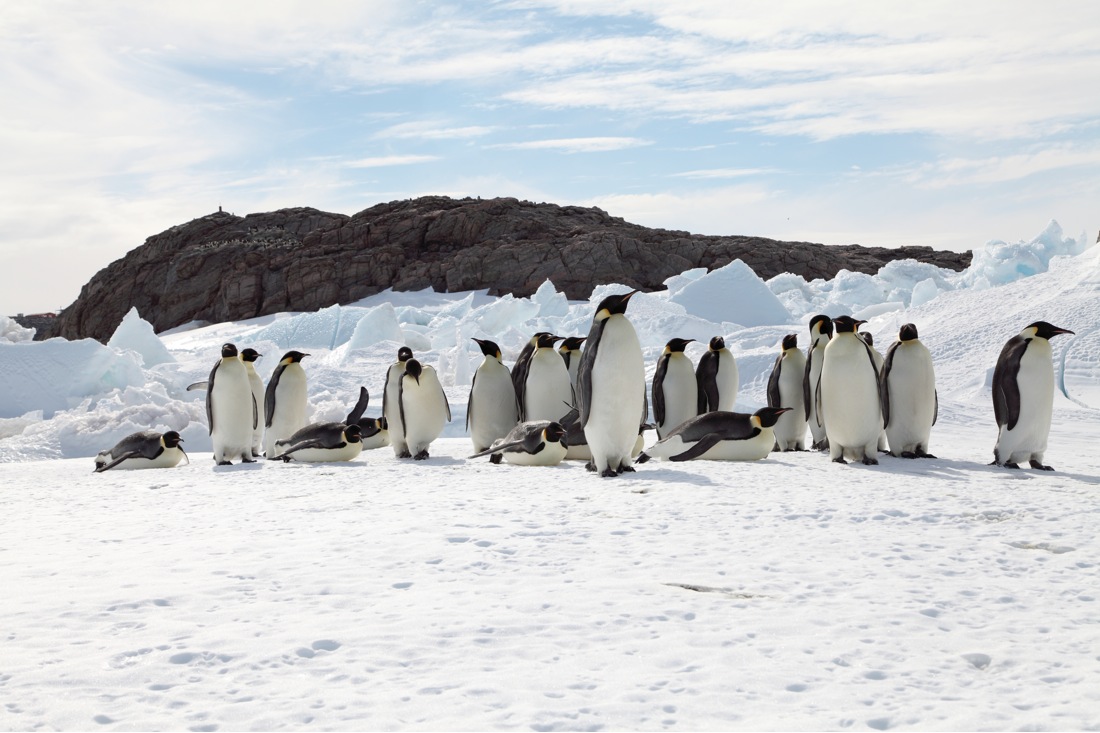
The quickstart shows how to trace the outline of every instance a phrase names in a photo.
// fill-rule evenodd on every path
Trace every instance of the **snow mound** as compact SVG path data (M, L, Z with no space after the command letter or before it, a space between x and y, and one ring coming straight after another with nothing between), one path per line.
M109 347L124 351L131 351L137 353L142 359L146 368L162 364L174 362L174 358L156 334L151 324L140 317L136 307L132 307L124 317L107 344Z
M718 323L727 322L736 323L748 327L788 323L792 316L784 305L753 270L741 260L735 260L728 264L679 287L669 300L682 306L688 314Z
M0 342L19 343L32 341L35 334L36 330L32 328L26 328L21 325L12 318L5 316L0 316Z

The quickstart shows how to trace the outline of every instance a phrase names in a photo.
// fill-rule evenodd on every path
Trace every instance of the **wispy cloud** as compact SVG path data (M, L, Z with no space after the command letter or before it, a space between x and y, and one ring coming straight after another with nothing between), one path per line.
M391 155L387 156L382 156L362 158L345 162L343 165L348 168L373 168L410 165L426 163L439 160L439 156L429 155Z
M492 149L511 150L554 150L570 154L579 153L606 152L653 145L653 141L631 137L578 137L570 138L550 139L498 144L485 146Z
M490 126L473 125L469 126L448 126L430 121L417 121L396 124L374 133L373 139L449 140L470 139L482 137L492 134L497 128Z
M681 178L699 180L732 179L774 173L774 169L760 168L720 168L718 169L704 169L687 171L671 174L671 178Z

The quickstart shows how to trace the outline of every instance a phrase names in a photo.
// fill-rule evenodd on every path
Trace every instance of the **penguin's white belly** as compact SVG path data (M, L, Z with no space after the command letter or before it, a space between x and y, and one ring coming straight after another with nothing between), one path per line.
M662 384L664 400L664 422L656 427L658 436L662 438L685 421L696 416L698 409L698 385L692 365L689 359L681 354L670 356Z
M814 444L826 439L826 432L822 409L819 413L818 406L819 402L818 395L819 382L823 357L824 344L812 350L810 357L811 361L808 377L810 388L809 392L810 400L808 422Z
M471 395L472 413L470 423L471 439L475 453L488 448L497 440L507 435L518 421L515 392L508 370L493 358L479 367Z
M858 455L862 451L872 457L883 429L876 371L862 341L853 334L839 334L827 345L821 374L822 406L829 442Z
M936 396L933 365L930 353L922 345L902 343L895 349L887 385L890 408L890 424L885 428L891 453L914 452L919 447L925 451L929 451L928 442L935 415Z
M284 369L275 390L275 405L271 425L266 428L264 440L266 453L269 457L275 454L275 443L287 439L307 424L307 384L304 370L297 364L291 364Z
M377 433L369 437L363 438L361 442L362 450L371 450L390 445L389 435L388 430L382 430Z
M781 369L779 380L780 407L790 407L792 411L781 414L772 431L781 450L800 450L804 447L807 424L804 407L803 381L805 360L785 356Z
M694 460L754 461L766 458L772 449L776 438L771 428L764 428L755 437L744 440L722 440ZM648 454L653 457L668 458L678 455L692 448L695 443L686 443L677 435L650 448Z
M567 449L558 442L545 444L543 449L535 454L524 452L502 451L504 461L510 464L526 466L550 466L559 464L566 457Z
M568 446L565 458L567 460L577 460L592 461L592 454L590 449L587 444L582 444L580 445L572 445Z
M411 377L403 377L404 383L403 397L404 401L405 431L405 441L410 452L414 455L428 449L429 445L441 434L447 420L445 399L440 384L434 374L425 367L418 386Z
M1002 462L1009 461L1016 463L1026 462L1033 459L1041 461L1046 449L1052 419L1054 380L1051 348L1048 341L1033 338L1021 359L1017 380L1020 397L1020 410L1018 422L1013 430L1008 430L1006 425L1000 428L997 446L998 454Z
M290 456L293 461L313 463L351 461L360 455L363 447L361 442L348 443L342 448L325 449L321 448L307 448L296 451ZM280 441L280 446L284 448L289 444ZM280 449L277 445L276 450Z
M735 359L728 351L724 351L719 354L719 368L716 376L719 398L718 411L734 411L739 385L739 374Z
M152 460L140 457L126 459L109 470L133 470L155 468L168 468L175 467L183 459L184 453L180 448L165 448L160 455ZM95 463L97 467L105 465L113 460L109 451L103 451L97 455Z
M217 370L210 396L214 427L211 436L215 460L221 462L238 458L251 460L254 410L252 394L244 364L234 359L225 359Z
M617 470L621 465L628 466L632 464L632 450L638 438L645 394L645 369L639 341L634 328L624 316L612 315L603 329L591 375L591 394L587 421L584 431L597 471L602 472L606 469Z
M568 372L561 356L551 349L543 349L537 351L531 361L525 387L525 421L542 420L560 421L565 414L569 412L573 403L572 390Z
M401 419L400 406L400 381L404 372L404 363L391 364L387 371L386 384L384 391L384 416L387 420L389 437L389 443L393 448L396 456L400 456L406 449L406 442L404 438L404 427Z
M250 386L257 413L257 419L253 428L252 447L254 455L263 451L263 441L265 430L265 422L263 418L264 400L264 386L262 381L250 362L246 367Z

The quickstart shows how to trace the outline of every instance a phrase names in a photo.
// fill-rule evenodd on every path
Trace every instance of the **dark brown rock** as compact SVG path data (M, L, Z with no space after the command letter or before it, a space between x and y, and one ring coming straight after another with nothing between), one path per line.
M546 278L571 299L586 298L596 284L616 282L646 290L662 289L664 279L696 266L714 269L740 258L765 279L790 271L808 279L833 277L841 268L872 274L890 260L912 258L956 270L967 267L971 255L916 246L893 249L852 245L836 246L739 236L705 236L632 225L599 209L534 203L508 198L485 200L427 197L377 205L349 217L302 207L240 217L220 211L159 233L98 273L85 285L76 301L62 312L46 335L107 340L131 306L159 332L195 320L214 322L238 320L281 311L310 311L338 303L352 302L386 289L456 291L487 288L493 294L531 295Z

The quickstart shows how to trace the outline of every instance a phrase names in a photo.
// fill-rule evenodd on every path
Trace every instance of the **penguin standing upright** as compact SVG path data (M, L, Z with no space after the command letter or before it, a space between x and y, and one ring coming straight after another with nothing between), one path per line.
M708 351L701 356L695 373L698 385L698 401L697 410L699 414L713 410L732 411L736 401L739 378L736 361L725 345L724 337L716 336L710 340Z
M256 371L254 362L263 355L252 348L246 348L240 351L240 359L244 362L253 398L258 406L264 404L265 387L262 380ZM263 451L263 439L265 428L265 420L257 420L253 431L252 446L252 458L257 458L261 456Z
M264 403L265 425L264 443L266 456L273 457L276 452L275 443L289 438L307 424L307 414L308 398L306 374L301 365L301 360L310 355L293 350L284 354L269 380L265 393Z
M405 372L405 363L413 357L413 352L408 346L401 346L398 351L396 362L390 365L387 372L383 394L383 416L387 423L390 444L396 457L401 458L411 457L404 436L404 426L401 418L399 397L401 380Z
M859 332L858 335L868 346L875 365L880 383L884 362L884 358L880 352L875 348L873 335L869 332ZM883 453L887 453L887 437L884 429L880 434L877 447L878 451Z
M698 413L698 384L693 365L684 352L687 345L695 339L674 338L668 341L658 361L652 383L652 400L658 438L663 438L675 427Z
M252 438L254 429L259 418L259 408L253 397L246 370L234 344L227 343L222 346L220 359L212 369L207 381L206 403L208 424L213 446L213 456L218 465L230 465L233 458L240 458L242 462L250 463L254 461L252 457Z
M565 363L555 351L554 344L562 338L550 334L544 333L539 335L536 345L527 365L525 378L517 394L520 407L520 419L524 421L545 420L557 421L574 406L573 390Z
M846 315L833 319L835 334L825 348L820 380L820 396L829 443L830 457L835 462L846 463L845 457L861 460L865 465L877 465L877 447L883 424L878 385L878 373L870 347L857 334L858 326L864 322Z
M938 417L938 402L932 358L928 349L919 340L916 326L910 323L902 326L897 341L888 348L880 378L880 391L885 429L891 455L908 458L935 457L927 452L930 432Z
M630 299L638 290L624 294L608 296L598 305L582 356L578 379L578 405L580 421L592 455L591 469L606 477L633 470L632 450L639 437L639 419L645 406L645 368L639 340L634 328L624 314Z
M1052 352L1049 339L1061 334L1074 334L1070 330L1056 327L1045 321L1038 321L1029 325L1005 344L999 356L993 375L993 397L995 416L999 429L994 452L996 465L1019 469L1019 463L1026 460L1032 468L1051 471L1051 467L1042 463L1047 444L1052 417L1054 381Z
M520 416L523 420L523 389L527 378L530 361L536 349L540 338L553 335L548 332L541 331L535 333L522 348L510 372L514 387L519 403Z
M779 451L805 451L805 439L807 424L804 406L803 382L805 374L806 358L797 347L797 334L788 334L783 339L781 353L777 356L768 382L767 395L767 405L772 408L787 407L791 410L781 414L773 429L775 437L775 448Z
M124 469L166 468L175 466L187 455L179 445L183 440L177 431L169 431L162 434L156 431L150 430L130 434L117 443L113 448L101 452L96 456L94 472L99 473L115 468Z
M400 381L399 400L401 419L405 432L404 436L408 451L415 460L428 459L428 447L441 433L446 422L452 420L448 401L434 368L409 358L404 364L405 372Z
M805 371L803 381L804 412L811 432L811 447L816 450L828 450L829 445L819 395L821 369L824 351L833 334L833 322L827 315L816 315L811 320L809 326L811 343L807 350Z
M582 344L585 340L585 337L574 337L566 337L559 346L558 351L566 365L570 378L571 385L575 393L577 386L577 375L579 371L579 366L582 353Z
M508 369L503 365L501 351L496 342L474 338L484 356L484 360L474 374L468 402L466 427L470 432L475 453L484 451L509 433L519 420L517 397ZM489 460L498 464L501 458L499 453L494 453Z

